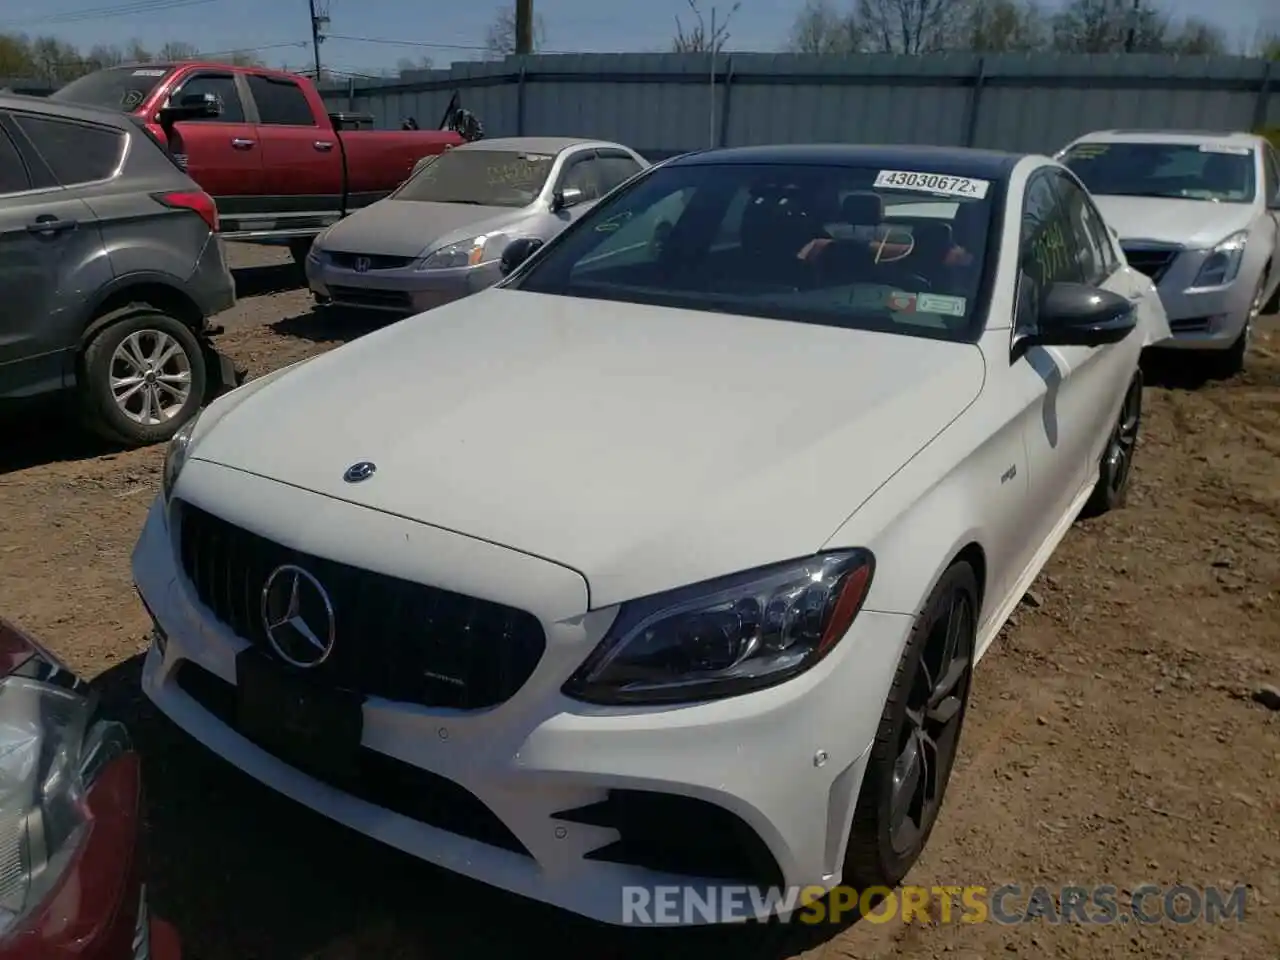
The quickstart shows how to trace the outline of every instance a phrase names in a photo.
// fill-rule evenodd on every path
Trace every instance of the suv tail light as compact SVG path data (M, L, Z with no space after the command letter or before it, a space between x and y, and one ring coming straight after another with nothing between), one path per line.
M189 209L197 213L209 226L211 230L216 233L219 228L219 222L216 204L212 197L203 191L192 191L188 192L173 192L154 194L153 197L159 202L171 208Z

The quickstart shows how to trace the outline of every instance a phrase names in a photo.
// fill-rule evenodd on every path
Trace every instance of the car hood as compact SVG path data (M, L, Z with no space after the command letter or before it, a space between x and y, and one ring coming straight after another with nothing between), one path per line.
M404 201L387 198L357 211L340 221L323 234L319 244L322 250L358 254L415 257L448 243L459 241L503 228L519 214L511 208L449 203Z
M785 559L812 554L880 486L976 399L986 375L981 353L974 345L777 321L491 289L375 332L296 368L248 397L192 444L191 462L209 461L505 546L574 568L588 580L593 608ZM343 482L346 467L367 459L377 471L361 484Z
M1176 244L1194 248L1212 247L1233 233L1248 228L1253 218L1253 205L1191 200L1103 195L1094 197L1102 216L1116 231L1123 241L1149 241Z

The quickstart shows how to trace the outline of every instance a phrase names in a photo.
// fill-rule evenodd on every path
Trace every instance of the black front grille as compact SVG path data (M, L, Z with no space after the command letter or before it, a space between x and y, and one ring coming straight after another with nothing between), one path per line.
M202 603L224 624L238 635L271 654L261 613L261 592L271 571L284 564L296 564L311 573L328 592L336 623L334 650L327 660L313 671L320 681L395 701L470 710L492 707L514 696L532 674L545 650L545 635L538 618L524 611L308 555L243 530L188 503L178 502L181 565Z
M333 264L344 269L359 270L361 265L357 261L365 261L364 270L375 271L404 268L412 264L418 258L412 257L381 255L365 255L341 252L330 252L329 255Z
M1178 252L1177 248L1151 248L1122 245L1128 263L1135 269L1150 277L1154 282L1158 283L1174 260Z
M340 780L323 778L329 785L367 802L434 827L496 847L529 856L528 850L489 808L469 791L453 781L361 746L357 759L358 775ZM233 729L237 727L236 688L193 662L183 660L177 666L176 681L179 687L211 714Z
M584 859L629 865L680 876L742 883L766 889L784 884L780 866L762 839L740 816L711 803L691 797L647 791L621 789L609 791L605 801L555 814L554 819L617 830L618 839L586 854Z
M342 285L330 285L329 292L332 300L353 306L379 309L412 310L412 302L408 293L401 291L354 287Z

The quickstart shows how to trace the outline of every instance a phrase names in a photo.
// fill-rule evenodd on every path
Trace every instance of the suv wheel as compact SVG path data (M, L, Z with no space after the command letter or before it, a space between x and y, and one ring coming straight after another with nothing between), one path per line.
M136 446L166 441L193 416L202 404L207 382L205 356L196 337L186 325L146 304L135 304L113 314L110 322L93 336L83 354L80 405L90 429L109 440Z

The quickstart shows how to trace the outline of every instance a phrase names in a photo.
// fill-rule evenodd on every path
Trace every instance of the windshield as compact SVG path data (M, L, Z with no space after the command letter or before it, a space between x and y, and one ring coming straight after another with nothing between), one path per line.
M698 164L661 167L598 205L550 245L512 286L533 292L721 312L957 340L968 337L981 283L995 184L927 171L907 172L839 166Z
M140 106L169 72L171 68L138 66L105 69L84 76L72 81L50 95L51 99L118 110L131 113Z
M542 190L555 159L553 155L528 153L510 150L472 149L454 149L441 154L435 161L420 167L392 196L395 200L440 202L505 207L522 207L532 203Z
M1255 197L1255 161L1251 147L1228 144L1112 143L1084 142L1069 147L1062 159L1092 194L1167 198L1238 203L1250 203Z

